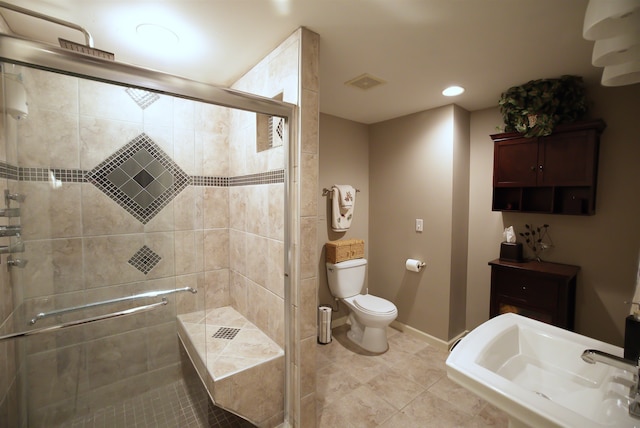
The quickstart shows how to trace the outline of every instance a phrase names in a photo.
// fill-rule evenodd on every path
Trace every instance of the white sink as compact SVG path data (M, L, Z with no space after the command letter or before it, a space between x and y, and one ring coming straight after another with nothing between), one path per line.
M582 360L581 355L586 349L594 349L621 357L624 349L515 314L507 313L489 320L472 331L455 346L446 362L448 377L507 413L512 427L518 426L545 427L555 426L568 427L640 427L640 419L633 418L628 413L630 389L635 384L633 371L624 370L600 363L590 364Z

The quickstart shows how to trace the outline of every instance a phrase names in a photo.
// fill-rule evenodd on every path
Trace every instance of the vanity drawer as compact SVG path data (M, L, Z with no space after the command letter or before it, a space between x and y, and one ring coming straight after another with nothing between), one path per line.
M556 307L558 298L558 290L559 286L558 282L552 279L525 275L511 271L498 269L495 273L495 292L526 303L530 305L552 309Z
M506 312L513 312L571 330L574 329L576 280L580 267L555 263L533 261L517 262L510 262L497 259L489 263L491 270L490 316L494 317Z

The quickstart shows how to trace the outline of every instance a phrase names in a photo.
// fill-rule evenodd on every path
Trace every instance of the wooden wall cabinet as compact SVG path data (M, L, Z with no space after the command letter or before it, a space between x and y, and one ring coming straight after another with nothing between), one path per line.
M493 198L492 208L495 211L511 211L584 215L591 215L595 213L599 140L600 135L606 126L602 119L558 126L550 136L528 138L518 133L491 134L494 144Z
M490 262L491 276L490 316L493 317L503 313L512 312L573 331L574 329L576 281L580 267L571 265L535 261L515 262L508 262L497 259Z

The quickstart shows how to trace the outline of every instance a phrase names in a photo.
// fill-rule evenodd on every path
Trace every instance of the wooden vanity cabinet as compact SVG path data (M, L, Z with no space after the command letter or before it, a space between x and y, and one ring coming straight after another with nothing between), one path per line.
M512 211L566 214L591 215L595 213L595 207L599 142L599 137L606 126L602 120L596 120L558 126L550 136L527 138L518 133L506 133L491 135L494 143L493 199L492 207L493 211Z
M491 276L490 316L494 317L503 313L512 312L573 331L574 328L576 281L580 266L535 261L509 262L497 259L490 262Z

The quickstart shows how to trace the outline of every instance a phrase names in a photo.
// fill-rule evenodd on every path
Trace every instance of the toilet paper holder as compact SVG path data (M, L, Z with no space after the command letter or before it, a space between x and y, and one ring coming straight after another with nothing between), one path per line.
M420 272L426 265L426 263L422 261L414 259L407 259L405 263L405 266L407 270L414 272Z

